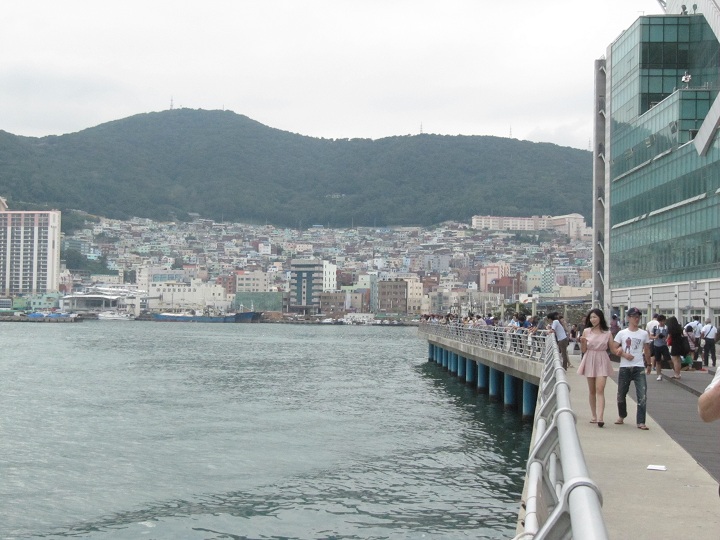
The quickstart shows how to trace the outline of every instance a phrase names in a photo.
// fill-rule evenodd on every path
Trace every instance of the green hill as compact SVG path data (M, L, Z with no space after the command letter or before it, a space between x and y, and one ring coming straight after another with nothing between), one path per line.
M146 217L158 220L186 219L189 212L217 220L264 223L302 228L316 223L340 228L355 225L431 225L447 220L469 221L471 215L484 214L521 216L578 213L591 218L591 153L558 145L484 136L453 136L423 135L368 139L316 139L270 128L234 112L183 109L137 115L71 134L38 138L21 137L0 131L0 196L6 197L12 210L25 205L79 210L113 218Z

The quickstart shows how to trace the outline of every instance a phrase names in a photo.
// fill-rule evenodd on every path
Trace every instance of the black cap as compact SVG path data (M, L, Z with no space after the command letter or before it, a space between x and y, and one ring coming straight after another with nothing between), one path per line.
M638 308L632 307L628 309L627 313L626 313L628 317L639 316L641 315L641 311Z

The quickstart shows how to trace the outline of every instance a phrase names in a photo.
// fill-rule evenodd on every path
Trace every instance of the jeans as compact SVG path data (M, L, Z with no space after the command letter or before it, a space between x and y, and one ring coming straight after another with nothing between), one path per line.
M617 400L619 417L623 419L627 417L627 406L626 399L630 386L632 380L635 384L637 403L637 425L645 425L646 415L647 381L644 367L621 367L618 373L618 387Z
M712 359L712 365L715 366L716 362L715 339L705 338L705 344L703 352L703 362L705 366L708 366L709 355Z

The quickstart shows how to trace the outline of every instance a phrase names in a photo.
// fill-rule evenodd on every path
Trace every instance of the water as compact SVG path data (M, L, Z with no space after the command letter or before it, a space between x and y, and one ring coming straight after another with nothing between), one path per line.
M7 323L0 326L0 538L186 539L303 538L512 538L532 428L427 361L427 346L414 328L270 325L196 324L91 321L78 324Z

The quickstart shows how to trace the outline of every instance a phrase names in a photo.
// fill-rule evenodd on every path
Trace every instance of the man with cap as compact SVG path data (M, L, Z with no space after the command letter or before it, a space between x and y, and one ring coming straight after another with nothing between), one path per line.
M641 313L639 309L632 307L626 313L628 320L628 326L618 332L614 338L615 346L615 354L620 357L620 366L618 374L618 387L617 400L619 416L615 423L624 425L624 420L627 416L627 406L626 397L629 390L631 380L635 384L637 403L637 413L636 417L637 427L642 430L649 430L645 424L646 418L646 403L647 391L646 368L650 364L649 337L647 331L639 327Z

